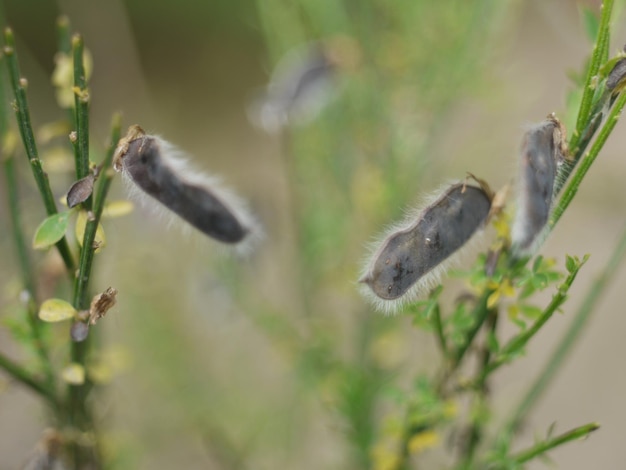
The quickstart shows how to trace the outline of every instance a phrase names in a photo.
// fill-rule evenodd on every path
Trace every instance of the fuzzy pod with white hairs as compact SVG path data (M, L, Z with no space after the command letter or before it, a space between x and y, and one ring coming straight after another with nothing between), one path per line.
M121 172L133 189L137 188L141 191L132 191L144 202L158 201L161 205L152 205L158 210L164 206L207 236L229 245L239 245L252 239L258 232L254 219L250 215L239 198L230 191L223 188L215 177L201 173L189 166L183 153L175 147L158 136L148 135L137 124L129 127L127 134L119 141L114 155L113 166L116 171ZM146 195L150 197L140 197Z
M292 125L298 126L307 124L317 117L322 110L339 94L341 72L354 69L360 61L360 50L356 42L350 37L341 35L301 45L292 49L280 60L271 76L270 82L261 93L253 99L247 110L249 120L256 126L271 134L276 133L285 127Z
M370 298L378 309L388 313L395 311L404 304L415 299L438 283L447 266L450 257L468 242L478 230L486 224L492 209L493 193L484 182L478 180L480 187L472 186L462 182L454 183L428 203L424 209L413 212L401 223L390 228L373 253L359 281L368 287L364 289L365 295Z
M529 128L524 135L520 150L520 168L517 186L517 206L512 231L512 242L513 252L519 256L523 256L532 254L545 237L546 229L553 201L554 185L557 177L559 165L564 161L567 150L565 144L565 130L563 125L552 113L542 122Z

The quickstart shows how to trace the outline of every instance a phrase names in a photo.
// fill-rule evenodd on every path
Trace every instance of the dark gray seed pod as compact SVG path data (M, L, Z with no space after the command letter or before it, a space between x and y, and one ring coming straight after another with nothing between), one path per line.
M441 266L443 262L466 243L479 228L483 226L488 218L491 207L491 194L486 189L467 185L463 183L457 183L450 187L406 226L395 229L383 241L379 249L374 253L373 257L360 281L366 284L380 300L394 300L403 297L415 286L421 283L428 273Z
M156 200L205 234L224 243L234 244L243 241L250 231L243 214L226 201L227 195L210 184L210 180L190 170L174 156L175 150L166 142L158 137L147 135L137 126L132 126L126 137L119 142L114 161L114 168L121 172L146 194Z
M563 137L564 131L560 121L551 115L547 120L529 129L524 135L520 151L520 170L518 186L517 207L512 234L512 242L515 250L524 253L532 250L534 243L539 240L542 232L547 223L552 205L554 183L556 178L558 165L563 159Z
M618 60L615 65L609 74L607 78L606 86L607 90L611 91L615 89L626 77L626 58Z
M93 191L95 178L94 174L89 174L89 175L75 182L69 189L66 197L68 206L70 208L72 208L88 199L91 195Z

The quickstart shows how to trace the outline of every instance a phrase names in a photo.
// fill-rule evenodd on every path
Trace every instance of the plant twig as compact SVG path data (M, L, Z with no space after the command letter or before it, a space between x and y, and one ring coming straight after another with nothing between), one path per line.
M558 436L537 443L532 447L513 456L513 460L518 464L522 464L542 455L548 451L568 442L585 437L600 427L598 423L591 423L573 429Z
M438 301L433 309L432 316L433 327L434 326L440 348L445 359L449 357L449 352L445 335L443 328L439 303Z
M0 368L20 383L26 386L49 402L54 410L59 409L59 404L54 391L36 379L23 368L0 353Z
M471 344L472 344L475 337L482 327L489 314L490 310L487 306L487 300L494 291L492 288L487 287L480 298L471 316L476 319L472 328L467 332L464 343L461 345L453 355L452 369L455 370L459 366Z
M15 97L15 110L19 129L30 165L48 216L58 213L47 175L43 170L42 163L38 156L37 148L31 123L29 110L26 95L26 81L21 77L15 47L14 35L8 27L5 31L5 39L4 54L6 58L10 81ZM72 276L76 267L66 239L65 237L55 244L69 272Z
M68 17L64 15L58 16L56 27L57 25L57 37L58 51L64 54L68 54L69 55L72 49L71 37L70 28L70 22Z
M583 94L576 124L576 129L570 142L572 150L575 150L579 139L586 125L589 121L591 108L596 86L593 85L601 65L607 58L609 43L610 21L613 8L613 0L604 0L602 4L602 14L597 37L589 66L583 89Z
M622 109L626 103L626 93L621 93L617 99L605 123L593 144L591 148L582 159L558 203L552 212L549 223L549 229L552 230L575 196L580 185L587 172L595 160L615 126L621 114Z
M121 117L117 113L113 119L111 139L106 155L101 167L101 174L96 190L93 216L88 220L85 229L82 248L80 252L79 269L74 288L73 306L78 310L84 310L88 308L88 288L92 269L93 259L95 252L94 240L106 197L112 178L112 169L111 165L114 151L120 136ZM81 428L87 423L93 430L94 424L90 411L86 405L87 396L92 384L87 382L81 385L68 385L69 409L69 420L71 425ZM84 366L89 348L90 342L88 337L84 342L72 342L71 355L73 362ZM86 457L80 448L78 443L74 443L72 449L72 456L76 465L80 465ZM98 451L95 446L93 450L97 455ZM95 460L99 460L96 454Z
M4 86L4 81L0 80L0 136L4 146L3 151L7 153L4 157L4 171L6 180L7 198L11 222L11 228L21 274L23 287L27 290L29 298L27 304L27 318L36 349L45 375L48 388L54 392L56 388L55 384L54 375L50 361L47 347L43 341L35 304L37 297L36 281L34 275L25 237L22 228L19 207L17 177L15 169L15 157L14 150L8 147L7 139L8 133L8 125L6 113L6 96ZM5 59L0 58L0 62Z
M596 304L603 294L609 283L626 254L626 227L618 244L610 257L607 265L591 287L568 329L554 351L544 369L529 389L506 426L506 435L512 435L518 427L523 418L535 404L553 379L578 338L593 311Z
M89 171L89 94L86 81L86 74L83 61L84 53L84 43L81 35L76 34L72 39L72 43L74 70L74 90L77 142L75 158L76 172L76 178L80 179L88 175ZM82 203L87 210L91 210L91 197Z
M483 432L483 423L480 417L476 417L471 424L468 431L467 438L463 451L464 457L460 468L470 468L474 460L476 450L482 438ZM476 397L478 401L478 406L484 406L488 397L489 393L487 382L488 374L485 373L491 360L492 353L488 342L488 338L485 338L485 344L484 344L479 358L480 368L478 373L479 379L478 391ZM498 313L497 309L490 309L485 324L485 328L488 334L495 334L498 321Z
M116 145L120 137L121 116L117 113L113 119L111 139L105 158L101 166L99 181L95 193L95 204L93 208L93 215L87 222L84 234L82 248L80 253L79 266L79 274L76 280L74 294L74 307L79 310L87 308L87 293L93 259L95 252L94 242L96 232L101 216L106 198L112 179L112 169L111 164Z
M513 338L502 349L495 358L484 371L485 376L489 374L505 363L510 355L522 349L528 342L542 327L551 317L556 310L565 302L569 290L585 260L577 265L575 270L571 272L553 297L549 304L532 326Z
M36 292L36 285L31 263L29 257L24 235L22 231L17 193L17 182L14 165L14 155L12 154L5 157L4 164L7 192L13 237L13 241L15 245L24 287L28 291L27 312L27 318L37 353L41 362L41 366L45 374L47 386L52 390L55 390L55 381L47 347L44 343L41 332L40 324L37 315L35 300L37 295Z

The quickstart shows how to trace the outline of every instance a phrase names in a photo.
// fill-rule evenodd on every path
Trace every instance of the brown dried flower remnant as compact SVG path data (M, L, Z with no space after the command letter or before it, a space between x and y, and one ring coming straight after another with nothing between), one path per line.
M92 300L89 311L88 325L95 325L97 321L106 315L107 311L113 307L116 303L116 297L118 292L114 287L109 287L106 291L95 296Z

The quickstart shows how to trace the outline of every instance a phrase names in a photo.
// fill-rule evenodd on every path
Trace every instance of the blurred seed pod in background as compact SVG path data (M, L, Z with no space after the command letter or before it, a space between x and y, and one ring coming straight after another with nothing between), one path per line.
M336 36L326 40L309 43L292 49L280 60L272 74L270 82L258 96L253 99L247 111L249 120L256 126L269 133L275 133L287 126L294 125L298 126L307 124L317 117L322 110L337 97L342 87L341 78L342 73L354 70L360 61L360 51L356 41L346 36Z

